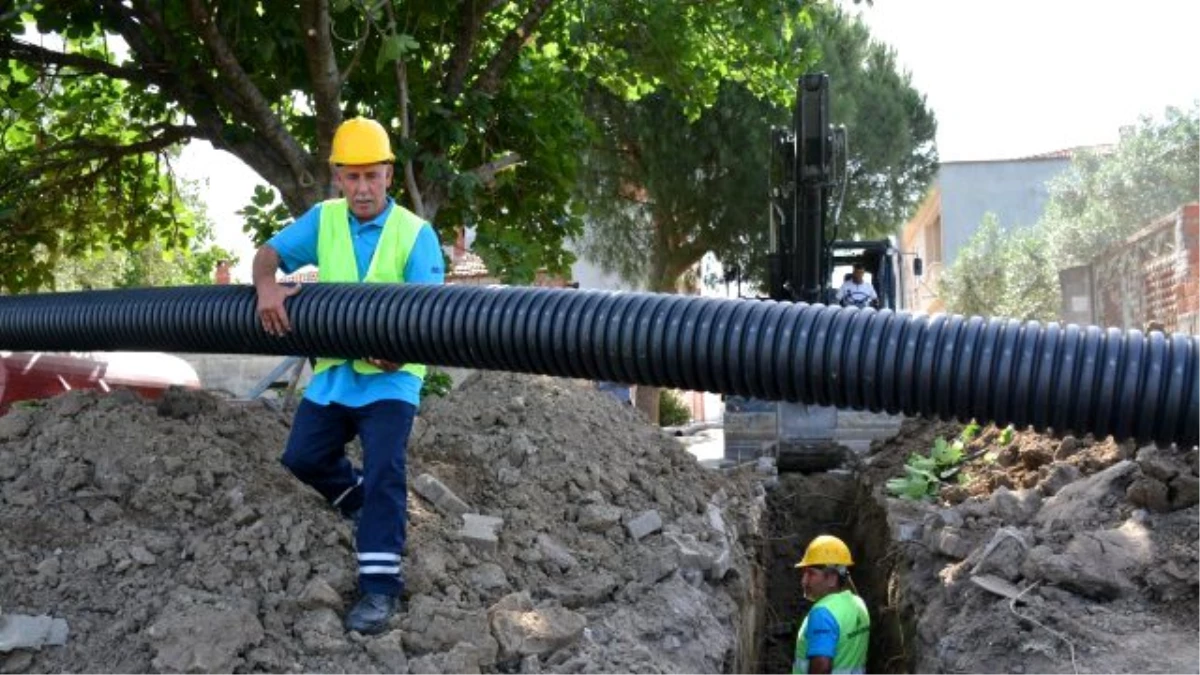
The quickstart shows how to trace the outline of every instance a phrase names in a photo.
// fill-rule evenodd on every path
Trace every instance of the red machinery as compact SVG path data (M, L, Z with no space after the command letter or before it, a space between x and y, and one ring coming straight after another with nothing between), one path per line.
M95 390L105 392L120 388L130 389L147 398L157 398L170 386L200 388L199 378L190 364L181 358L158 352L82 352L78 353L14 352L0 351L0 414L6 412L13 402L49 398L71 390Z

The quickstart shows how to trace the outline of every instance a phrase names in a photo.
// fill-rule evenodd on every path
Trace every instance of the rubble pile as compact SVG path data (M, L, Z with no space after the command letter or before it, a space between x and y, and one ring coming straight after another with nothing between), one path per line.
M957 425L909 423L900 437L876 449L864 472L864 484L886 505L889 529L903 561L896 569L898 616L911 617L916 637L905 647L917 672L1196 672L1200 669L1198 545L1200 538L1197 451L1066 437L1061 439L1020 431L1006 444L997 429L983 434L968 446L962 482L945 487L935 504L884 497L883 483L911 453L929 448L938 435L952 440L961 430Z
M414 428L409 455L409 536L405 561L408 610L380 637L344 633L340 618L355 596L352 526L278 464L290 419L260 404L232 404L201 392L172 392L155 404L124 394L73 393L38 404L17 406L0 420L0 637L5 615L47 616L67 624L66 642L0 651L0 671L233 672L709 672L735 669L755 593L745 544L766 502L750 476L732 477L702 469L680 446L626 407L582 382L481 372L446 397L426 402Z

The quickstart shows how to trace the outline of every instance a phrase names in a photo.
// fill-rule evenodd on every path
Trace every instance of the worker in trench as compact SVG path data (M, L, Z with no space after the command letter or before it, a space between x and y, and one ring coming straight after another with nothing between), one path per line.
M853 562L849 548L841 539L828 535L820 535L810 542L801 561L795 566L800 569L804 597L814 603L798 630L792 673L865 673L870 629L870 618L865 604L855 591L849 572Z
M355 522L359 598L345 618L345 629L369 635L383 632L400 607L404 584L402 557L407 530L406 451L425 372L424 365L395 363L377 358L354 360L320 358L297 411L281 461L296 477L319 492L335 509ZM319 282L411 283L440 284L444 281L444 261L438 238L430 224L398 204L387 194L393 180L394 157L387 132L377 121L359 117L345 121L335 132L330 159L334 183L343 197L318 203L257 250L252 269L257 295L257 312L266 333L282 337L292 330L284 302L301 288L277 283L276 270L290 272L310 264L317 265ZM344 448L356 435L362 441L363 461L361 469L352 465Z

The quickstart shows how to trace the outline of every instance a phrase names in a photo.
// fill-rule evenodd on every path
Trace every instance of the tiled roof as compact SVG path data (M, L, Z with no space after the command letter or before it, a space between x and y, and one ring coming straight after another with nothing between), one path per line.
M1114 150L1116 146L1111 144L1100 144L1102 145L1079 146L1052 151L1023 157L1018 159L1070 159L1079 154L1086 153L1091 153L1103 155L1111 154Z

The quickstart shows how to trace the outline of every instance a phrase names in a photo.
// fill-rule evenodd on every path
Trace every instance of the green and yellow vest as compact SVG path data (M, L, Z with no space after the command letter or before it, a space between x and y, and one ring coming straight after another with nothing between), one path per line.
M839 627L839 637L832 663L831 673L858 674L865 673L870 629L870 618L865 604L860 597L849 590L845 590L827 595L813 605L813 610L821 606L832 614ZM808 674L807 641L805 637L808 621L807 615L798 632L792 673L797 674Z
M357 262L350 229L348 204L345 199L332 199L322 203L320 216L317 254L319 282L359 282ZM408 258L424 222L421 218L395 203L384 225L366 275L363 281L367 283L403 283ZM319 358L314 368L314 375L346 361L340 358ZM352 369L361 374L376 374L384 371L361 360L354 360ZM401 370L423 379L426 372L426 366L419 364L404 364Z

